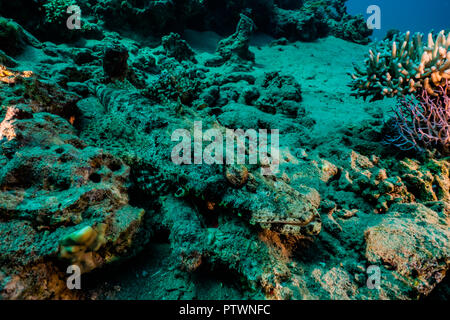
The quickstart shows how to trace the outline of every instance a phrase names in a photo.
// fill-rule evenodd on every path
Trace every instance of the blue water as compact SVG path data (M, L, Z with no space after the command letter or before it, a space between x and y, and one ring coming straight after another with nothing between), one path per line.
M366 17L370 17L366 12L369 5L378 5L381 10L381 29L374 32L374 38L382 39L389 29L398 29L402 31L422 32L426 33L432 30L438 31L450 28L450 21L449 17L450 11L450 0L348 0L347 4L349 13L354 14L362 13Z

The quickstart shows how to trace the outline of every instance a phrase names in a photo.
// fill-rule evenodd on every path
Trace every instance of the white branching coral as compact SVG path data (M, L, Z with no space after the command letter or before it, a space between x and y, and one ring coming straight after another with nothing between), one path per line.
M436 38L431 32L428 36L428 41L424 44L424 35L419 33L412 37L410 32L395 37L392 41L386 40L378 43L375 48L369 51L369 56L366 60L364 69L355 66L355 73L351 75L353 80L350 85L355 92L351 95L364 98L371 97L371 101L380 100L386 97L402 96L410 93L414 93L420 89L425 89L431 96L437 96L436 90L443 85L450 79L450 33L446 36L445 32L441 31Z

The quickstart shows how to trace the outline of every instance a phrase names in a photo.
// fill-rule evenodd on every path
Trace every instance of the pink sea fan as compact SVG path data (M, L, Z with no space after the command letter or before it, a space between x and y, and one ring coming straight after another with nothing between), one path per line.
M450 154L450 98L447 93L450 93L450 84L448 81L445 86L438 88L436 96L431 95L425 90L420 91L415 95L407 96L400 99L396 109L394 109L395 116L394 120L396 136L390 139L391 143L403 150L410 150L415 149L421 151L425 149L438 149L441 153L446 155Z

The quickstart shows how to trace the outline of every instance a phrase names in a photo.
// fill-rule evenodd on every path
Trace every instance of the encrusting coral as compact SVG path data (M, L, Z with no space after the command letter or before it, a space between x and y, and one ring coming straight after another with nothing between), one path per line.
M413 38L409 32L400 36L395 36L393 41L385 40L378 43L375 48L370 50L363 69L355 66L355 74L351 75L353 79L350 85L354 92L352 95L365 98L372 97L371 101L380 100L386 97L400 96L416 92L420 89L425 89L429 95L438 96L437 89L444 84L450 77L450 33L446 36L443 30L435 37L431 32L428 36L428 41L424 44L424 34L417 33Z
M2 237L0 248L1 274L12 277L6 280L6 286L16 288L13 295L21 299L32 298L38 292L42 292L41 298L73 296L64 285L64 265L77 265L83 272L87 272L130 254L127 250L139 228L143 215L143 210L129 205L125 185L130 169L119 160L97 148L88 147L75 136L73 127L65 120L59 116L44 112L34 112L28 105L9 106L5 119L0 125L0 159L1 163L0 176L0 233ZM9 292L0 291L0 297L8 299L13 298ZM30 270L40 269L39 276ZM52 278L55 284L47 284L47 280Z

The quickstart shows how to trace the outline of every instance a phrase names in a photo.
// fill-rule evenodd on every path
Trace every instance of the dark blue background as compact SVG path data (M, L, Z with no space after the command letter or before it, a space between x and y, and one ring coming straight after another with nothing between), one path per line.
M381 30L375 30L374 34L374 38L382 39L388 30L393 28L398 29L404 32L408 30L415 32L427 33L433 29L436 31L440 31L444 29L450 29L450 0L360 0L348 0L347 5L349 13L354 14L362 13L368 19L367 8L371 5L378 5L381 9Z

